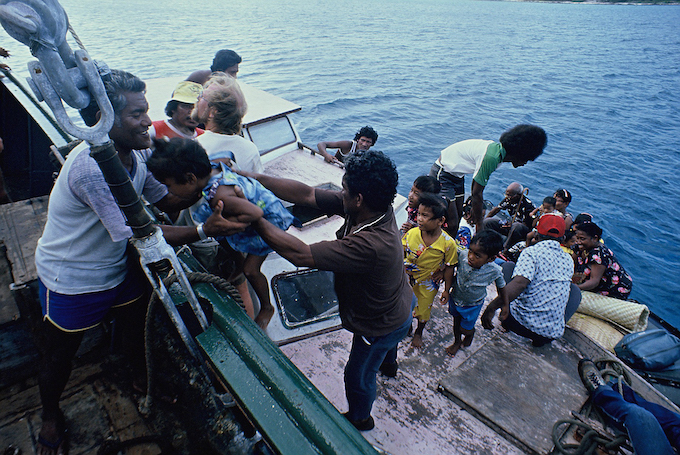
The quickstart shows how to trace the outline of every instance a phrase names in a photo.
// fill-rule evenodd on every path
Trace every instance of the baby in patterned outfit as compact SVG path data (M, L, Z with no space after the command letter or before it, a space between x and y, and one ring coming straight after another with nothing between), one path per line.
M285 231L295 220L293 216L273 193L262 186L258 181L236 174L223 162L211 163L204 149L196 141L180 138L174 138L168 141L155 141L156 149L147 161L147 166L155 178L167 186L169 192L180 198L197 201L203 196L204 200L192 215L199 222L206 221L220 201L223 203L223 213L232 215L237 222L250 223L262 217ZM215 239L224 245L225 241L233 250L246 254L243 263L243 271L258 297L261 307L255 321L262 328L266 327L273 313L267 280L260 268L269 252L273 251L255 231L252 227L248 226L245 230L236 234ZM241 192L245 198L239 196Z

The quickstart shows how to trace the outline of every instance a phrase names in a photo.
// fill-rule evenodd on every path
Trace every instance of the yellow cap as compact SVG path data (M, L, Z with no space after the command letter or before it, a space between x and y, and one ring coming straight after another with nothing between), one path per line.
M172 95L171 101L173 100L192 105L196 103L203 89L201 85L197 83L189 81L181 81L176 87Z

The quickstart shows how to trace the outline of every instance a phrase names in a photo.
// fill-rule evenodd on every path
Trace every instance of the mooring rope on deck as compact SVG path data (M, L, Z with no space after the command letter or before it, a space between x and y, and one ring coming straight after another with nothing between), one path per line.
M153 368L151 344L150 335L153 310L160 299L156 293L154 293L148 305L145 323L145 351L147 374L147 387L146 396L140 405L140 411L144 414L149 414L153 401L152 397L153 385ZM190 272L186 274L187 278L191 284L202 283L212 284L218 291L224 292L236 302L243 307L243 304L241 296L231 283L224 279L208 273ZM168 288L179 279L174 273L163 280L164 285Z
M628 435L622 434L617 436L606 432L604 419L598 412L594 413L598 420L590 424L584 420L589 419L591 415L589 411L584 417L574 413L575 418L558 420L554 425L552 431L552 437L554 445L554 453L569 455L595 455L599 449L604 450L608 453L621 453L621 447L632 450L628 442ZM593 360L603 377L616 378L618 392L623 396L623 383L630 384L630 376L620 362L607 358ZM576 444L563 443L562 439L570 430L577 427L581 428L584 433L580 442ZM560 429L565 425L569 426L565 431ZM590 405L589 410L594 410L589 400Z

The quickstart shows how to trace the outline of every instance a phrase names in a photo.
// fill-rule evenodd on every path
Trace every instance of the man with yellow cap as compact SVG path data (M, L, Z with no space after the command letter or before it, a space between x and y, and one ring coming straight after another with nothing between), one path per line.
M189 81L181 81L175 89L170 100L166 105L165 112L169 119L154 121L149 131L151 138L169 138L181 137L189 139L194 139L204 133L203 129L197 127L198 123L192 118L191 113L198 98L202 92L202 86L197 83Z

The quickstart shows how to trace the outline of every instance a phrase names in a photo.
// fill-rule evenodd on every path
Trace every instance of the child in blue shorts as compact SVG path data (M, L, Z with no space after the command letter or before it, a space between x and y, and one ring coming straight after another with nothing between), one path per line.
M240 222L249 223L263 217L276 226L286 231L296 220L275 195L255 180L236 174L225 163L211 163L204 149L197 142L182 138L174 138L167 141L155 140L155 150L147 162L147 167L155 178L167 186L169 192L180 198L197 202L202 195L205 200L192 216L199 221L205 221L212 213L219 201L223 202L223 213ZM269 252L273 251L255 231L252 227L248 226L245 230L236 234L215 239L221 242L226 242L233 249L246 255L243 265L243 271L258 297L261 307L255 321L262 329L266 328L274 312L269 295L268 281L260 269ZM238 187L245 197L239 197L236 187Z
M506 284L503 275L501 267L494 263L495 256L503 249L503 238L496 231L484 230L471 239L469 249L460 251L454 290L450 292L449 307L449 312L454 318L453 326L454 338L453 344L446 348L446 353L451 356L455 356L461 346L467 347L471 345L475 331L474 327L481 310L487 294L486 288L490 284L495 282L499 295L507 305L508 299L505 288Z

